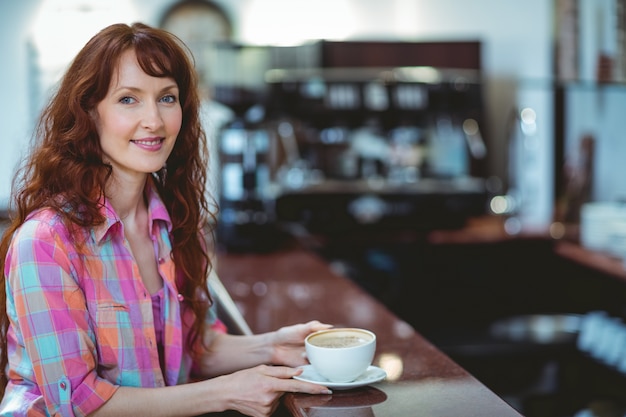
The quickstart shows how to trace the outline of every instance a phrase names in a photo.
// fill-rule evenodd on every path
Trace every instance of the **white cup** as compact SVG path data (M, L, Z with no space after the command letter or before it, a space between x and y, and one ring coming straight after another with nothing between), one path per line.
M343 383L353 381L366 371L371 364L376 350L376 337L374 333L368 330L355 328L333 328L312 333L305 338L305 348L309 361L318 374L332 382Z

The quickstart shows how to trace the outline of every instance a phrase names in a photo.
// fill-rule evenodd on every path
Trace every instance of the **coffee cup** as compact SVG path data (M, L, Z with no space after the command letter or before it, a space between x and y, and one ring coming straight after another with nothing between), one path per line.
M305 339L305 349L309 361L317 373L331 382L340 383L352 382L365 372L371 364L376 350L376 337L374 333L368 330L356 328L332 328L311 333Z

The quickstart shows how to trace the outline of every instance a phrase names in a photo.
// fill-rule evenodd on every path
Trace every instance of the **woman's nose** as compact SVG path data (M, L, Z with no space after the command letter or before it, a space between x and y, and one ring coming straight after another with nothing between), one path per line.
M143 113L142 122L144 126L148 129L153 130L160 128L163 124L163 120L161 112L157 103L153 103L145 105L145 110Z

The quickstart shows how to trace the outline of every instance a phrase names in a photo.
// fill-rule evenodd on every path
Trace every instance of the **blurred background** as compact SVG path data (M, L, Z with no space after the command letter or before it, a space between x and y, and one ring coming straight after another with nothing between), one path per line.
M619 415L626 405L626 327L624 256L626 252L625 168L626 48L624 0L23 0L0 2L0 83L6 99L0 105L0 211L8 215L12 174L29 147L36 118L67 64L90 37L109 23L138 21L170 30L187 43L194 56L204 99L203 116L211 147L209 191L219 208L218 243L221 250L237 252L270 252L293 240L323 256L336 271L354 280L527 416ZM607 257L584 265L578 251L568 257L556 256L563 240ZM478 220L497 225L498 237ZM617 334L597 343L601 334Z
M261 0L214 1L211 8L204 2L184 2L188 7L180 7L178 1L114 0L27 0L1 3L3 65L1 71L4 90L15 99L4 103L0 114L5 145L1 164L0 201L5 208L9 192L9 178L21 153L26 149L34 120L51 87L74 54L98 29L110 23L139 21L168 28L186 40L194 51L199 69L208 86L221 89L220 101L239 111L267 99L267 90L285 84L295 77L302 83L317 79L346 84L331 92L342 103L334 103L328 110L360 111L350 100L350 83L366 84L371 98L369 113L378 113L383 116L364 114L332 121L320 113L318 127L377 124L388 134L395 126L405 125L423 130L437 124L435 115L418 124L412 120L381 120L394 110L377 100L391 89L377 86L405 81L409 84L399 90L406 109L418 113L430 105L422 96L430 94L423 86L440 76L443 90L459 76L464 86L441 92L437 106L464 106L471 112L487 151L475 172L507 181L507 142L510 135L510 115L531 103L539 114L540 146L547 151L537 167L547 186L538 197L537 223L547 220L553 169L551 153L552 118L551 85L553 72L554 6L551 1L534 0L520 4L515 1L478 0L471 3L455 0L394 0L383 2L372 0L301 1ZM439 50L407 51L382 55L364 44L370 42L443 42L458 43L456 51L443 44ZM300 69L342 66L359 67L349 75L292 73L268 85L265 81L265 71L272 68ZM376 69L427 65L450 66L459 73L389 75L379 74ZM306 104L299 111L311 112L321 99L315 88L321 84L311 82ZM351 59L341 48L342 41L363 42L356 53L361 61ZM321 51L330 48L345 61L320 57ZM468 173L467 161L451 169L454 175ZM443 167L431 169L447 171L446 161L440 161ZM222 41L233 43L216 47L212 43ZM458 95L457 103L452 103L454 93ZM439 128L446 129L447 120Z

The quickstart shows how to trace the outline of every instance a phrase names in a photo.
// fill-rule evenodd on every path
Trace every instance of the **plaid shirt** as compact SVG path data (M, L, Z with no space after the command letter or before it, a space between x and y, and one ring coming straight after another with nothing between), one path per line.
M164 282L161 310L164 317L165 370L161 370L155 334L151 295L146 290L124 234L123 225L107 200L103 206L104 224L84 233L84 246L75 245L58 215L50 209L44 209L32 214L15 234L8 252L5 273L7 280L7 307L10 323L8 336L9 382L0 409L1 416L43 415L84 416L96 410L113 395L118 386L155 387L180 384L188 381L192 364L188 349L184 349L188 328L183 325L181 306L175 280L175 267L170 255L171 245L169 236L171 222L166 209L149 180L146 187L152 240L159 270Z

